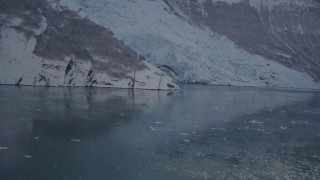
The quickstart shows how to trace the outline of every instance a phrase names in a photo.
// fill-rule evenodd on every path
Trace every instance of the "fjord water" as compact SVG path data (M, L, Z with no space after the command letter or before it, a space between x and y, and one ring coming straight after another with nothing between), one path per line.
M305 179L320 179L320 93L308 91L293 91L250 88L186 85L180 84L181 90L173 92L142 90L105 89L97 88L56 88L0 86L0 180L53 180L72 179L76 180L137 179L149 180L168 179L277 179L290 178Z

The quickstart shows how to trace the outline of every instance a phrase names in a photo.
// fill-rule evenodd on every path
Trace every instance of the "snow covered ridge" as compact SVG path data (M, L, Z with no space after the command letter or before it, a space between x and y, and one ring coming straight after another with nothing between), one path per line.
M272 17L272 29L256 23L260 22L257 10L248 3L237 3L241 0L213 0L152 0L60 0L60 3L78 12L99 24L110 29L118 39L122 40L125 44L139 53L147 57L150 63L169 73L177 81L181 82L223 85L269 87L287 87L320 89L320 84L314 81L319 74L320 78L319 64L315 61L302 59L308 56L317 57L318 52L310 48L313 53L305 53L301 47L311 45L310 37L320 38L313 33L309 36L304 36L293 31L287 32L280 21L282 16ZM302 44L290 40L299 38L304 39Z
M59 5L57 1L51 0L46 1L40 0L0 0L0 60L1 64L0 69L0 84L30 85L49 86L84 86L149 89L174 90L179 88L169 76L159 69L146 62L143 57L124 45L122 42L113 37L113 33L105 28L97 24L78 13Z

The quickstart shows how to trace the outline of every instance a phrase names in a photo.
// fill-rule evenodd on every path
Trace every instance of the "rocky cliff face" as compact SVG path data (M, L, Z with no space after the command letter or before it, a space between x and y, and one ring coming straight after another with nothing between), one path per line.
M32 85L55 86L88 86L130 88L157 89L177 89L171 78L163 72L145 61L143 56L141 56L126 46L120 41L113 37L113 33L106 28L97 24L78 13L60 5L58 1L28 0L0 0L0 29L1 27L0 46L0 84Z

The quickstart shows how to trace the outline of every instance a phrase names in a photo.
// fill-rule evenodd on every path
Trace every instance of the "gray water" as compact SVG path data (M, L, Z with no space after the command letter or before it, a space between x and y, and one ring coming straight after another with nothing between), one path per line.
M88 88L55 88L0 86L0 180L107 180L136 179L147 180L212 179L320 179L320 93L250 88L224 87L189 85L180 84L181 90L174 92L159 91Z

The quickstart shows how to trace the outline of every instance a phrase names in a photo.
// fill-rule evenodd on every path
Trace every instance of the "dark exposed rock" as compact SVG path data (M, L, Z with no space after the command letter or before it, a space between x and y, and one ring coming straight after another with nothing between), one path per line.
M166 85L170 88L174 88L174 85L173 85L169 83Z
M91 69L90 69L87 75L87 79L86 86L91 86L92 84L96 84L97 82L94 78L94 71Z
M42 74L38 74L38 76L34 77L33 85L34 83L34 85L39 84L41 84L45 86L50 86L50 81L46 76Z
M42 68L43 67L46 69L56 69L57 71L61 69L62 67L63 66L49 64L42 64Z
M160 69L174 79L177 77L175 76L178 76L177 72L172 68L170 66L164 65L158 66L159 70Z
M67 76L71 69L74 64L72 60L71 59L67 66L65 72L65 76Z
M15 85L18 86L20 86L21 81L22 83L23 77L20 77L20 78Z

